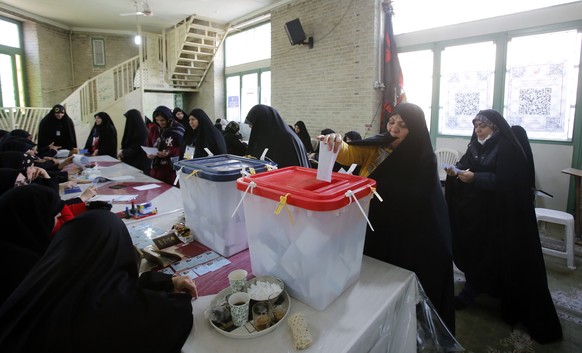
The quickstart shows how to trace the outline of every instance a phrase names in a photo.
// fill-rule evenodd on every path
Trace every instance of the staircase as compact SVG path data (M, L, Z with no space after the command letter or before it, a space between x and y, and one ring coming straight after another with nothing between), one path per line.
M198 91L203 81L212 65L216 53L226 36L226 31L222 25L215 23L210 20L190 16L169 29L165 36L167 43L167 63L168 71L167 80L170 86L177 91L190 91L194 92Z

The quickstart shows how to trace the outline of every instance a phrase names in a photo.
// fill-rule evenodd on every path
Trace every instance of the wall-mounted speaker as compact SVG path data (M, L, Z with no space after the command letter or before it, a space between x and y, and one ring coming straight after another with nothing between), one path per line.
M306 35L300 22L299 17L285 24L285 29L287 33L289 39L292 45L301 44L307 39Z

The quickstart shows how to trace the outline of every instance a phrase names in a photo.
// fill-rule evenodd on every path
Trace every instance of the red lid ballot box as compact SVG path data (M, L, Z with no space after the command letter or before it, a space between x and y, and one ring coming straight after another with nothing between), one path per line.
M237 205L240 200L240 194L236 187L236 180L246 173L260 173L272 168L276 168L276 165L264 161L225 154L214 156L183 160L174 163L174 169L180 177L180 188L182 195L186 224L192 231L196 240L225 257L230 256L248 248L247 237L243 209L237 210Z
M331 182L316 180L317 170L303 167L287 167L237 179L237 187L241 194L244 210L252 269L255 275L274 275L285 281L285 287L293 297L318 310L323 310L359 278L361 266L369 205L376 184L374 180L349 174L333 173Z

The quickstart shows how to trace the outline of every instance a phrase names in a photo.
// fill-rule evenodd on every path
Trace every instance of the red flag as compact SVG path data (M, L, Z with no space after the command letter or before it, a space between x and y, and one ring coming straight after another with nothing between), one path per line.
M388 117L396 105L406 100L403 89L403 76L399 61L394 35L392 23L393 8L390 0L385 0L382 5L385 14L384 45L384 67L383 78L384 82L383 103L382 115L380 127L380 133L385 132L388 119Z

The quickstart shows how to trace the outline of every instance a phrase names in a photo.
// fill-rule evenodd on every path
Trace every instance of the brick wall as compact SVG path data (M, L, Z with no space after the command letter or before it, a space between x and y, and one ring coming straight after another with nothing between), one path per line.
M340 133L355 129L364 135L368 124L372 124L368 136L377 133L379 125L379 106L381 102L381 92L373 88L374 82L378 80L378 49L381 44L378 36L382 10L378 0L306 0L294 2L272 12L271 20L272 50L272 106L278 110L287 123L292 125L298 120L303 120L312 136L316 136L324 128L331 128ZM307 37L314 36L314 47L310 50L307 45L291 46L284 28L285 23L299 17Z
M134 42L133 35L114 34L87 32L73 32L71 39L73 51L73 61L74 85L79 86L89 79L139 54L139 47ZM92 38L99 38L104 39L105 46L106 66L102 67L97 67L93 66L92 42Z

